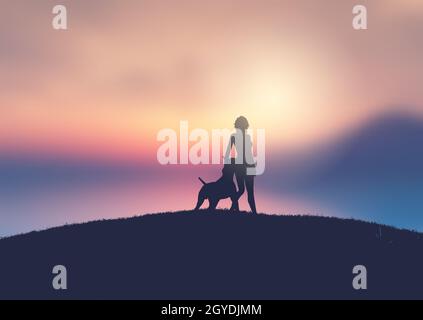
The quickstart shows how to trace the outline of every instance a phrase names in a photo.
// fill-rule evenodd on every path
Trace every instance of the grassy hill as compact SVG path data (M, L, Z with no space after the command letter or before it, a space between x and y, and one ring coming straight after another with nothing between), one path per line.
M423 298L423 234L359 221L307 216L283 216L236 214L220 211L209 213L201 211L159 214L125 219L92 222L84 224L66 226L0 240L0 298L47 298L68 299L72 298L139 299L290 299L301 298L310 299ZM68 273L68 291L55 291L52 287L52 270L55 265L65 265ZM355 265L365 265L368 272L368 291L357 291L352 288L352 270Z

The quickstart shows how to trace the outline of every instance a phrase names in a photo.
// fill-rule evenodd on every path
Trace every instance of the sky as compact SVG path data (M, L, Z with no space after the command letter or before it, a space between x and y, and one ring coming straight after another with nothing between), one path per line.
M164 171L157 168L156 151L159 145L155 137L161 128L178 128L180 120L187 120L192 128L231 128L237 115L246 115L253 128L265 128L267 157L271 161L281 154L303 152L332 141L354 130L378 115L395 111L411 113L417 117L423 113L423 95L419 84L423 83L423 2L416 0L323 0L319 1L225 0L146 0L85 0L59 1L68 8L69 30L55 31L51 25L53 7L58 1L0 0L0 159L7 162L2 171L21 172L20 163L38 163L42 169L71 163L90 167L136 168L141 172L154 172L152 179L159 181L166 178ZM5 234L50 225L50 218L37 219L38 224L28 224L31 207L19 210L10 203L0 214L2 219L21 216ZM368 30L357 31L352 28L352 7L363 3L368 9ZM94 206L89 218L122 216L131 214L124 205L125 199L115 213L103 214ZM163 207L148 199L140 204L135 201L131 210L160 211ZM276 206L292 207L273 197L267 203L276 201ZM6 186L1 189L18 196L19 192ZM54 189L53 185L41 174L40 181ZM61 214L74 221L71 213ZM181 173L178 181L185 181Z

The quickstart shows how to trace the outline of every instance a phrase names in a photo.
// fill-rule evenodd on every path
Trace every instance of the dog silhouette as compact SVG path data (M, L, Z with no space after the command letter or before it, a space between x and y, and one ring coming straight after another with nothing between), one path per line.
M206 183L200 176L199 179L203 184L203 186L199 192L197 204L194 210L198 210L202 205L207 198L209 205L209 210L215 210L220 200L228 198L232 199L232 205L230 210L239 211L237 192L237 189L234 182L234 178L236 166L235 163L235 159L231 159L231 164L225 164L222 170L222 177L218 180L214 182Z

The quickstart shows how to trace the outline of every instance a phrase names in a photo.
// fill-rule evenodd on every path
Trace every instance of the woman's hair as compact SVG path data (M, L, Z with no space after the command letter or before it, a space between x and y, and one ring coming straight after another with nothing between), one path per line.
M248 120L243 116L241 116L237 118L234 124L235 128L238 129L242 130L246 130L250 127L249 126Z

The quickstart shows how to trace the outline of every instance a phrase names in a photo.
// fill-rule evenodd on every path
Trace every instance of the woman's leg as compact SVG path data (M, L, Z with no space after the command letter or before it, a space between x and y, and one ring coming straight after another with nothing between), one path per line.
M253 214L257 214L255 201L254 190L254 180L255 176L251 175L246 175L245 178L245 182L247 190L248 196L248 202L250 207Z
M238 201L245 191L245 176L242 170L236 170L235 174L238 187L237 197L237 201Z

